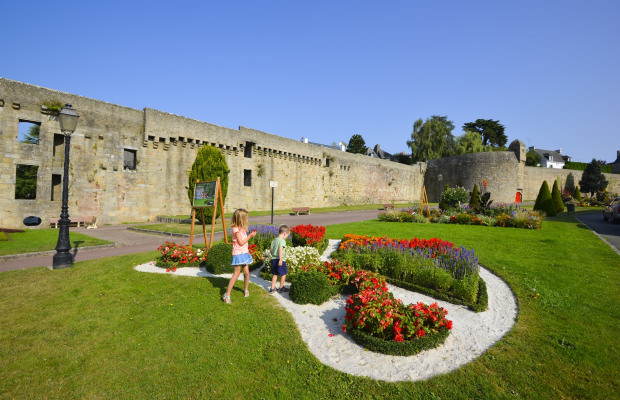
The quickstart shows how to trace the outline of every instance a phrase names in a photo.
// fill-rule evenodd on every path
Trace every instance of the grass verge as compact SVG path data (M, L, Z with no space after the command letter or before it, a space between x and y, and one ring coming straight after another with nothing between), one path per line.
M31 230L26 230L22 233L9 233L8 235L10 240L0 242L0 256L45 251L54 250L58 241L59 229L33 229ZM77 232L71 231L70 238L72 249L89 246L94 246L107 244L111 244L112 242L91 237Z

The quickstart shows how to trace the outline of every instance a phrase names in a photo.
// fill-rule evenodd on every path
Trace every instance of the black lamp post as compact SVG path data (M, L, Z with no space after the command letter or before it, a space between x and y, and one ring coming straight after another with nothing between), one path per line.
M59 269L71 267L73 263L73 258L70 252L71 248L69 234L69 226L70 222L68 210L68 186L70 143L71 135L75 130L79 116L70 104L66 104L60 112L58 118L59 124L65 140L64 157L63 189L62 194L62 205L59 223L59 236L56 248L56 253L53 257L53 269Z

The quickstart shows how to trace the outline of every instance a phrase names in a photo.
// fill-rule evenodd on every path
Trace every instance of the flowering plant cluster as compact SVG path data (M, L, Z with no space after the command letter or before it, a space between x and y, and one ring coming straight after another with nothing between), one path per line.
M413 210L405 211L390 211L379 214L378 219L382 221L391 222L442 223L504 227L511 227L529 229L541 229L543 216L539 211L532 211L524 208L514 207L508 207L501 205L484 210L484 213L476 212L466 205L459 208L447 211L433 210L429 213L425 211L422 215L418 213L412 214Z
M283 250L283 257L286 262L289 275L293 274L300 270L303 267L313 267L321 264L319 252L315 247L285 247ZM274 258L269 249L268 249L263 252L266 265Z
M315 270L321 272L326 275L329 281L332 286L344 285L349 284L352 276L356 273L354 268L346 264L342 264L337 260L331 260L333 261L328 261L314 265L301 266L301 270L308 272L308 271Z
M433 253L437 252L441 253L454 247L453 243L436 238L430 239L420 239L415 237L412 239L393 239L386 237L374 237L362 235L345 234L339 246L339 250L358 249L368 247L399 247L405 249L426 249Z
M353 235L346 234L335 257L357 268L361 268L380 273L396 281L437 291L466 303L475 303L478 296L479 283L480 279L478 261L474 251L463 247L457 247L452 243L437 238L431 239L419 239L403 240Z
M178 265L187 266L195 266L199 265L206 260L207 251L204 249L195 249L192 247L167 241L157 248L161 255L156 261L157 266L169 268L171 267L175 269Z
M250 255L255 262L262 261L264 260L264 256L262 251L261 250L258 245L254 244L249 244L248 246L248 250Z
M379 275L368 271L361 270L350 280L360 291L349 297L346 302L346 309L345 324L341 327L344 331L356 329L361 330L373 336L384 340L400 342L415 340L424 336L436 333L443 329L452 330L452 322L446 318L447 310L434 303L429 306L420 302L406 306L389 291L385 279Z
M308 246L319 247L322 243L324 239L325 235L325 226L314 226L309 224L307 225L301 225L295 226L291 228L292 238L293 245L298 246Z

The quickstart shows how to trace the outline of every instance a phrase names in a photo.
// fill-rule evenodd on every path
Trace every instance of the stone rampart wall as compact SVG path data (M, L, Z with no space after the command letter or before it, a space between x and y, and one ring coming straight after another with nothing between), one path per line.
M563 187L567 177L571 173L573 174L575 185L578 185L584 171L547 168L535 167L529 167L525 167L525 180L526 184L524 190L524 199L531 200L535 200L542 184L546 180L550 188L551 189L556 178L559 179L559 184ZM620 175L605 173L604 175L609 182L607 190L611 193L620 194Z
M459 186L463 187L469 191L473 190L474 184L478 184L479 189L484 178L488 183L487 190L491 192L494 202L514 202L516 193L518 189L518 175L521 165L513 152L488 152L486 153L475 153L432 160L428 161L425 183L429 201L434 202L438 201L441 192L447 183L451 187ZM441 174L441 180L438 179Z
M241 207L251 210L268 210L271 206L270 180L279 182L275 194L275 208L284 209L299 206L319 207L415 200L419 198L425 171L425 164L410 166L300 142L247 128L231 129L152 109L137 110L54 90L0 78L0 227L22 227L23 218L30 215L40 216L45 222L60 215L61 198L58 185L53 187L54 179L63 174L64 146L58 144L59 127L56 116L41 107L44 101L57 100L72 104L80 116L77 129L71 139L69 207L70 215L84 217L97 216L101 223L153 220L158 215L189 214L187 174L201 145L217 146L226 157L230 172L226 211ZM38 165L36 200L15 200L15 172L17 164ZM26 144L17 142L19 120L41 123L40 144ZM137 166L135 170L123 169L123 155L126 150L136 152Z

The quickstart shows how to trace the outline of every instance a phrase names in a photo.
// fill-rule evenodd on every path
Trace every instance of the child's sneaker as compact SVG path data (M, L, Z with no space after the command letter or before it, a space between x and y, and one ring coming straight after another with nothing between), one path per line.
M269 288L269 294L273 294L277 292L277 289L271 288Z
M278 291L281 293L289 292L289 289L285 287L281 287Z

